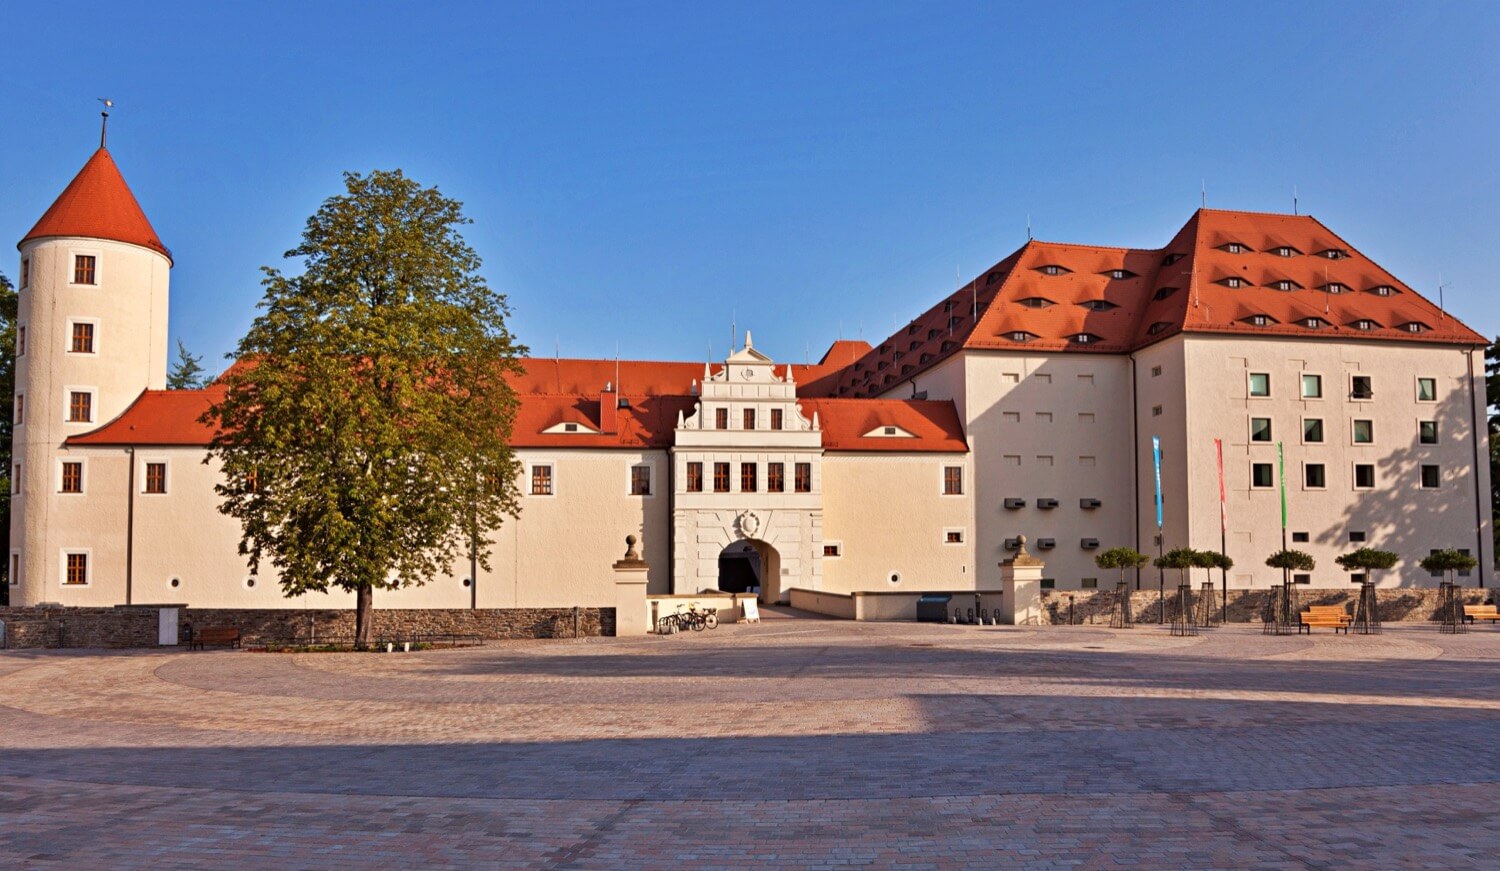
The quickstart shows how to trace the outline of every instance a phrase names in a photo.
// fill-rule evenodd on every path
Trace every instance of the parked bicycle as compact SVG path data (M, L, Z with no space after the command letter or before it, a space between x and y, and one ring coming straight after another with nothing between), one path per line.
M661 617L658 622L658 634L674 634L686 630L699 631L717 628L719 622L716 609L701 610L692 604L679 606L677 612Z

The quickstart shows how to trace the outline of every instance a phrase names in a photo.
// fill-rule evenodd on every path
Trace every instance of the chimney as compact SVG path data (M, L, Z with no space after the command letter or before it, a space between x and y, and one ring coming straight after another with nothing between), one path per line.
M612 382L607 382L600 396L600 429L602 433L613 434L618 432L617 420L618 416L618 397Z

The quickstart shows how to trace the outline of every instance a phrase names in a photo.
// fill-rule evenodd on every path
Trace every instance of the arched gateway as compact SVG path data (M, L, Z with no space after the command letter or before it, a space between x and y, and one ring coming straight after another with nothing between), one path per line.
M821 588L822 508L821 488L822 436L817 416L804 417L798 405L791 366L780 367L753 348L748 332L745 347L732 354L721 367L706 366L695 410L677 421L673 449L673 592L684 593L722 589L727 569L730 584L740 584L753 553L760 598L768 602L784 601L792 587Z
M723 592L738 593L757 591L761 600L774 601L781 597L780 580L780 555L775 548L763 541L748 539L731 543L721 551L718 560L718 589Z

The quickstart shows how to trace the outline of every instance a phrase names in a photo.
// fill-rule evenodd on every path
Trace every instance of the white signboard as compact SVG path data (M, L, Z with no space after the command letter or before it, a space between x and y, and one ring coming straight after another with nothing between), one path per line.
M755 598L741 600L741 605L743 610L744 622L751 623L760 623L760 617L758 611L758 603Z

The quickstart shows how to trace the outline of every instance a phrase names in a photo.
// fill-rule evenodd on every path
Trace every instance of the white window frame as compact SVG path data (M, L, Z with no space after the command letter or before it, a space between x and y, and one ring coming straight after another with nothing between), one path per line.
M1299 381L1299 394L1301 399L1306 400L1320 400L1326 397L1326 393L1324 386L1324 379L1322 373L1312 372L1302 372ZM1309 396L1306 392L1306 385L1304 379L1310 377L1318 378L1318 392L1316 396Z
M1441 429L1436 418L1418 418L1416 421L1416 431L1418 439L1417 445L1431 446L1441 444ZM1422 424L1429 423L1433 424L1434 436L1434 441L1430 442L1426 442L1422 441Z
M1353 402L1370 402L1374 401L1373 383L1373 375L1362 372L1349 372L1346 387L1346 401ZM1355 397L1355 390L1354 381L1356 377L1368 378L1370 381L1370 397Z
M1374 424L1375 422L1373 418L1352 418L1350 421L1350 444L1353 446L1368 446L1376 444ZM1359 441L1356 437L1356 425L1362 422L1368 423L1370 428L1370 439L1367 441Z
M139 496L163 497L172 494L172 464L168 458L163 456L151 456L141 455L139 459L139 465L137 471L137 486ZM147 490L147 468L149 464L162 463L165 467L165 474L164 491L160 493L152 493Z
M75 248L69 247L65 265L66 271L66 287L73 288L98 289L104 285L104 258L102 249L85 247ZM90 284L75 283L76 259L79 255L94 257L94 282Z
M554 459L542 457L524 459L524 469L525 483L523 493L525 498L542 499L556 498L559 490L559 465ZM537 466L548 466L551 471L551 493L545 494L537 494L533 492L532 484L533 470Z
M74 589L92 586L93 570L95 566L91 548L64 547L60 549L59 576L59 585L64 589ZM86 569L85 574L86 578L83 583L69 583L67 579L68 556L72 554L80 554L86 557Z
M59 496L72 497L87 495L90 478L87 457L71 455L64 455L57 458L55 462L54 493ZM65 463L80 463L81 487L77 493L62 491L63 481L63 468Z
M945 463L939 463L938 474L938 496L946 498L963 498L967 495L969 484L969 475L966 463ZM955 494L946 493L945 484L946 472L947 468L958 468L960 472L960 492Z
M826 560L831 559L842 559L844 555L844 548L842 540L823 540L819 546L821 558ZM836 555L829 556L823 549L831 546L837 549Z
M88 317L70 317L66 318L67 330L65 336L64 353L69 356L96 357L100 354L101 336L100 319ZM90 324L93 328L93 350L86 352L77 352L72 350L73 329L75 324Z
M62 398L63 424L73 426L95 426L98 419L98 400L99 390L96 386L80 385L65 385L62 390ZM91 394L90 407L90 419L86 421L74 421L70 419L72 393L82 392Z
M1309 491L1324 491L1328 489L1328 471L1326 463L1316 462L1309 462L1303 461L1301 464L1301 489ZM1307 477L1308 469L1313 466L1317 466L1323 468L1323 482L1321 486L1317 486L1309 485Z
M1250 444L1270 444L1274 443L1274 422L1272 418L1268 416L1252 416L1248 418L1247 439ZM1259 420L1264 420L1267 424L1268 438L1264 439L1255 439L1255 423Z
M1436 404L1438 401L1438 384L1439 380L1437 377L1421 376L1416 376L1413 383L1414 387L1414 397L1416 402L1424 404ZM1421 381L1432 381L1433 389L1433 399L1421 399Z
M631 498L642 499L654 499L658 492L658 476L655 462L647 459L628 463L626 467L625 494ZM649 494L637 494L632 492L632 482L634 470L639 467L645 467L648 471L648 480ZM554 467L554 493L556 490L556 473Z
M1418 466L1418 488L1424 490L1438 490L1442 489L1442 469L1441 464L1435 463L1420 463ZM1438 483L1434 486L1429 486L1424 483L1422 471L1427 466L1432 466L1437 469L1438 479Z
M1377 464L1365 462L1353 462L1351 465L1351 489L1355 491L1371 491L1377 488L1378 484L1378 471ZM1372 472L1372 482L1370 486L1361 486L1358 481L1358 468L1362 466L1367 466L1371 468Z
M1300 443L1304 445L1322 445L1327 443L1327 428L1326 419L1321 417L1301 417L1302 424L1299 433ZM1319 422L1323 430L1321 440L1312 441L1307 439L1307 422L1314 421Z
M961 546L967 543L966 529L953 527L948 527L943 529L943 545L948 546ZM948 541L948 535L955 533L959 535L959 541Z
M1249 490L1274 490L1276 487L1276 469L1274 463L1266 462L1252 462L1250 465ZM1265 485L1259 485L1255 483L1255 467L1259 465L1263 465L1271 468L1271 480L1269 484Z
M1272 373L1261 371L1246 371L1246 382L1247 398L1257 400L1270 399L1274 397L1274 390L1272 384ZM1255 375L1264 375L1266 379L1266 394L1257 395L1253 391L1252 380Z

